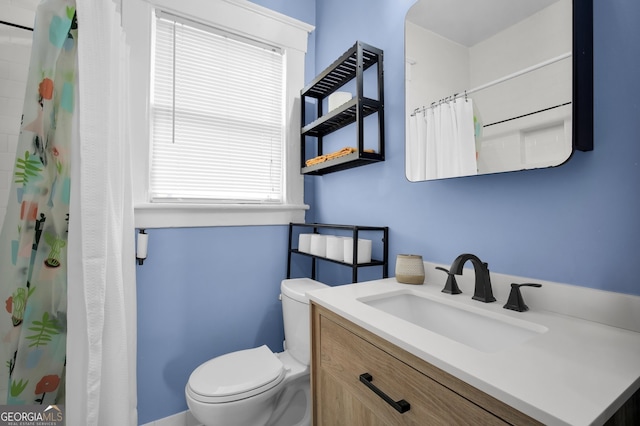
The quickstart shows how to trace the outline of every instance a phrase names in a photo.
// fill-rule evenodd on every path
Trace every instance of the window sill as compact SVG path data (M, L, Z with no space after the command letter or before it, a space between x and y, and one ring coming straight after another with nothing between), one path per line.
M241 204L221 205L191 204L147 203L135 206L135 228L203 227L224 226L243 226L286 225L292 222L304 222L305 211L309 209L309 205L245 205Z

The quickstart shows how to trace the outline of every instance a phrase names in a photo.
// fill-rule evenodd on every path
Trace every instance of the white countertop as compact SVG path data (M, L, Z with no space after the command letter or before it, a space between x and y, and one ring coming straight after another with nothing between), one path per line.
M469 292L457 295L443 294L441 283L418 285L398 284L394 278L391 278L312 291L308 294L311 300L479 389L547 425L602 425L640 386L640 333L538 309L527 303L531 309L523 313L502 309L506 299L491 303L484 303L472 300ZM483 352L435 333L372 307L356 300L398 290L415 292L433 300L438 300L484 310L518 321L526 321L546 327L547 331L523 343L491 353Z

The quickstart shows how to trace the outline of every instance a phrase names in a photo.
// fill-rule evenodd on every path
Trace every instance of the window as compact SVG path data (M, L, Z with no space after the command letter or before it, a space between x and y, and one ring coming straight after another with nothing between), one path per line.
M151 200L168 202L183 201L211 202L270 203L283 201L284 123L284 59L282 51L278 48L236 36L164 13L157 13L155 36L154 71L151 107L152 133L152 145L150 191Z
M300 147L300 90L304 85L304 67L308 33L313 30L312 26L250 2L239 0L180 0L133 1L123 15L123 22L131 48L131 113L133 149L136 162L134 169L135 226L143 228L201 226L268 225L304 221L303 178L299 171Z

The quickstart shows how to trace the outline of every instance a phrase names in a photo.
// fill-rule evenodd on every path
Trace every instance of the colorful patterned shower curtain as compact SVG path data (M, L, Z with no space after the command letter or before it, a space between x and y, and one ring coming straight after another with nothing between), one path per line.
M37 8L30 67L12 185L6 215L0 236L0 301L5 301L5 308L0 317L0 404L52 404L64 402L67 322L67 239L69 219L71 137L76 87L77 29L75 14L75 0L45 0Z

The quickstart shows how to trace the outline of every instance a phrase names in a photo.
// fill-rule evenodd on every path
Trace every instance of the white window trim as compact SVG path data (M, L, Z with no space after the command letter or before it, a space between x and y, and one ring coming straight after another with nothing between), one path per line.
M304 57L306 52L308 35L315 27L245 0L152 0L128 0L123 3L123 23L131 49L131 77L130 92L132 145L134 161L134 186L135 226L139 228L194 227L212 226L279 225L304 221L305 211L309 208L303 201L304 178L300 173L300 90L304 85ZM183 204L150 202L148 190L150 149L149 126L149 114L152 19L156 8L251 38L282 47L287 58L286 136L285 203L276 205L230 204Z

